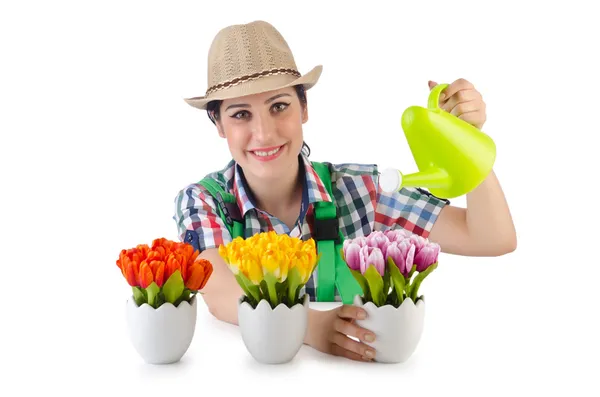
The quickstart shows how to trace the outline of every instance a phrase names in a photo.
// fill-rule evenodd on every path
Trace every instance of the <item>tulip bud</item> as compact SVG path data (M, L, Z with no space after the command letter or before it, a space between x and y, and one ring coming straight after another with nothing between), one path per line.
M425 271L426 269L438 260L438 256L440 251L440 246L435 243L429 243L423 246L423 247L414 258L414 262L416 265L416 271L421 272Z
M361 268L361 255L360 257L361 247L356 243L352 242L349 244L347 244L347 248L344 251L344 256L346 260L348 266L353 270L359 271ZM348 241L350 240L345 240Z

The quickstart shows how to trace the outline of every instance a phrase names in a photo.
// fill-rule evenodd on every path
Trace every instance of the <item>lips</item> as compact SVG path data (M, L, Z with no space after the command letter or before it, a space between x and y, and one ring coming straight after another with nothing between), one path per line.
M279 145L281 146L275 146L264 148L260 148L252 150L249 150L253 153L258 152L268 152L282 147L284 145Z
M284 150L285 144L284 145L271 147L263 149L259 149L252 151L248 152L257 160L262 162L269 161L273 160L279 157L283 150ZM256 151L264 153L275 152L270 154L264 154L260 155L256 153Z

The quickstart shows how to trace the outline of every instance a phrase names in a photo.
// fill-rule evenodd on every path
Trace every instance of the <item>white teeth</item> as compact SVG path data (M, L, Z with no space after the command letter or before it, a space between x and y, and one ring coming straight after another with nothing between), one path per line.
M278 152L280 148L278 148L274 150L268 152L254 151L255 154L259 156L269 156L274 154Z

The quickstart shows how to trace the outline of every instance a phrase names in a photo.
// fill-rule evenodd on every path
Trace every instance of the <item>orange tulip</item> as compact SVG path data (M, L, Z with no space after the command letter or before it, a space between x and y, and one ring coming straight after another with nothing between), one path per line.
M140 264L145 258L150 248L146 245L142 244L134 248L121 250L118 260L116 262L117 266L120 268L123 275L126 279L129 285L134 286L139 286L140 282L139 274Z
M179 252L172 252L168 257L166 261L165 274L165 280L168 280L171 276L171 275L177 271L181 273L183 278L184 270L186 267L186 262L185 258L183 254Z
M140 287L144 289L148 288L152 283L154 279L151 266L150 266L146 260L144 260L140 265L140 270L139 274L140 282Z
M123 266L122 271L129 285L133 287L138 285L139 263L131 261L127 258L125 258Z
M152 271L153 277L154 280L159 287L162 287L166 279L164 277L165 267L165 263L162 261L152 260L150 263L150 267Z
M193 263L189 268L188 275L190 276L186 279L184 279L185 287L193 291L197 291L203 289L206 284L212 273L213 269L211 262L205 259L201 258Z
M190 268L195 262L200 252L194 250L193 246L189 244L183 244L178 248L177 252L181 253L183 256L184 265L182 271L182 276L185 281L190 277Z
M212 272L212 265L207 259L196 260L199 254L192 245L184 242L176 242L163 238L156 238L151 245L140 244L133 248L121 250L116 263L129 285L133 287L140 287L144 289L154 282L161 288L174 272L179 271L187 288L196 291L203 288Z
M158 238L154 240L153 240L151 249L156 251L160 251L164 254L167 255L174 251L179 244L173 241L169 240L165 238Z

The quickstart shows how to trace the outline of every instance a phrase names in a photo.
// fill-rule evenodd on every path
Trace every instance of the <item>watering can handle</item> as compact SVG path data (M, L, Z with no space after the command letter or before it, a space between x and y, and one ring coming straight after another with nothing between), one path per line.
M433 110L438 110L439 108L439 98L441 94L448 86L448 84L439 84L433 88L430 93L428 99L428 109Z

